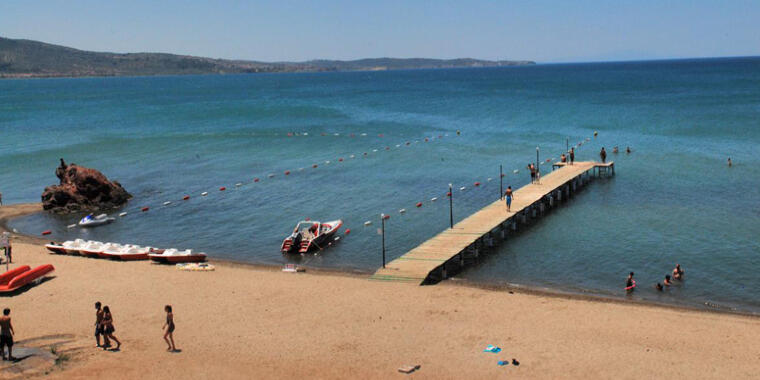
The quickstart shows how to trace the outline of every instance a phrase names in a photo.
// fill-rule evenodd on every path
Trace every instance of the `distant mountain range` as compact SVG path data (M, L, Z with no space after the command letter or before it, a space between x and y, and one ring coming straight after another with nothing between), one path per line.
M376 58L347 61L331 60L315 60L303 62L266 62L239 60L229 60L160 53L124 53L92 52L30 40L18 39L9 39L0 37L0 78L111 76L139 76L162 75L256 73L345 71L361 71L441 68L492 67L536 64L531 61L492 61L464 58L447 60L420 58L401 59L397 58Z

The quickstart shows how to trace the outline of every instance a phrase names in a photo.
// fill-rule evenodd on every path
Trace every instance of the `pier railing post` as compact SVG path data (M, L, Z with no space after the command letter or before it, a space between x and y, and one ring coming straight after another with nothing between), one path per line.
M453 229L453 198L452 185L450 182L449 186L449 190L448 192L450 207L450 228Z
M385 219L386 219L384 214L381 214L381 225L382 245L382 267L385 268L386 259L385 244L385 229L384 227L385 223Z
M500 181L500 186L499 199L502 199L503 193L503 168L501 164L500 165L500 177L499 175Z

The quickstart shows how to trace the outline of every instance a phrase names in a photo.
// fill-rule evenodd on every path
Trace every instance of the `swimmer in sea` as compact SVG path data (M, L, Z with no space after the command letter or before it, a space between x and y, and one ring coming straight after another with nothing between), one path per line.
M613 149L613 154L615 154L619 153L618 146L614 146Z
M676 264L676 266L673 270L673 278L679 280L681 280L684 274L684 271L681 269L680 264Z
M663 285L658 282L659 283L656 283L655 287L657 291L663 291Z
M671 277L670 275L666 275L664 280L664 284L665 286L669 286L673 283L671 281Z
M630 147L627 147L626 149L626 153L629 154L631 153L631 151Z
M732 161L730 157L728 159L728 166L731 167L732 167Z
M631 291L632 291L635 286L635 280L633 279L634 275L634 272L630 272L628 278L627 276L626 285L626 290Z

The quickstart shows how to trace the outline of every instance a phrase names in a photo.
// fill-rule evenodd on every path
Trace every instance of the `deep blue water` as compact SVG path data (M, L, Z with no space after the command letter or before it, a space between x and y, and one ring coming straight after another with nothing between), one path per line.
M121 182L135 197L125 209L129 215L106 227L85 231L65 228L81 216L60 217L44 214L18 219L11 226L34 235L51 228L55 239L83 238L205 251L215 257L272 264L293 260L314 266L372 270L380 265L379 213L388 213L387 238L388 258L395 258L445 228L448 223L447 185L468 186L465 191L455 190L454 217L459 220L499 197L498 166L504 166L506 184L518 187L529 181L524 166L534 160L537 145L543 158L557 158L569 138L571 145L600 133L578 150L578 160L595 159L601 146L631 146L633 154L608 155L616 161L617 175L613 179L594 182L575 198L505 243L493 254L459 276L476 281L514 283L620 296L626 273L635 270L640 288L634 297L701 306L704 302L759 312L760 221L760 58L559 65L480 69L265 75L11 80L0 81L0 190L6 203L38 201L43 188L58 181L53 174L59 158L94 168ZM319 255L286 259L277 251L282 239L299 220L307 217L320 220L343 219L352 233ZM660 295L647 288L667 274L678 261L687 272L687 280ZM137 211L144 205L152 208L147 214ZM725 164L729 155L735 163L731 169Z

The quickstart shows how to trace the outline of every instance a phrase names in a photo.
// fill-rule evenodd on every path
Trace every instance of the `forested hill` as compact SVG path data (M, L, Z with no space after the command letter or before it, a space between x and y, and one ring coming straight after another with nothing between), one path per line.
M30 40L0 38L0 78L39 77L125 76L249 73L272 72L360 71L435 68L488 67L536 64L531 61L489 61L466 58L446 60L421 58L374 58L349 61L329 60L315 60L303 62L267 62L217 59L161 53L124 53L92 52Z

